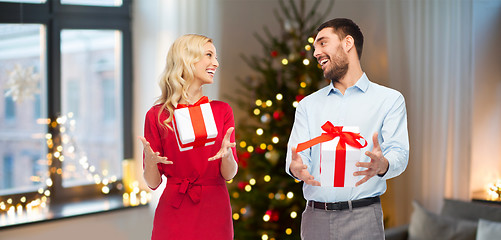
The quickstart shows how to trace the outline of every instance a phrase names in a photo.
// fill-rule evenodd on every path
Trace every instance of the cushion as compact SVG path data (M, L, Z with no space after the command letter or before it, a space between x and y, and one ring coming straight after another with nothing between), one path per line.
M441 216L428 211L415 201L413 203L414 208L409 225L409 240L447 240L451 239L458 240L475 240L476 234L477 222L473 221L454 218L445 216Z
M478 240L488 240L499 239L501 235L501 222L497 222L489 221L484 219L480 219L478 225L477 233L476 238Z
M487 220L501 222L501 205L497 205L477 202L468 202L457 200L445 199L444 204L442 208L441 215L464 219L468 219L473 221L477 221L481 218Z

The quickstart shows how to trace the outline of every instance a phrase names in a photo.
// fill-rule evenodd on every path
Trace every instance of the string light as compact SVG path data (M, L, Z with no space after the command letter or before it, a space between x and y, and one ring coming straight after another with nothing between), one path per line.
M251 153L254 151L254 147L252 146L248 146L247 149L248 152Z
M272 105L272 101L271 100L267 100L266 103L266 105L267 107L271 107Z
M297 212L293 211L290 213L290 217L294 219L297 217Z
M271 181L271 176L269 175L265 175L263 179L264 179L265 182L267 182Z
M234 213L233 215L233 219L236 220L237 220L241 217L240 216L238 213Z
M310 51L311 50L311 46L309 45L305 45L305 47L304 47L306 51Z
M276 136L275 135L272 139L272 142L276 144L279 142L279 138Z
M292 229L291 228L287 228L285 232L286 232L287 235L291 235L292 233Z
M308 59L305 59L304 58L303 63L305 66L309 65L310 61Z
M311 45L314 41L314 38L313 37L309 37L308 40L308 41Z
M283 58L281 62L284 66L288 64L288 60L284 58L284 60Z
M259 128L256 130L256 134L260 136L264 133L264 130L261 128Z
M260 114L261 113L260 109L256 108L253 110L254 115L256 115L256 116Z
M261 106L262 104L262 100L258 99L255 101L256 106Z
M305 82L301 82L300 85L301 88L306 88L307 84Z
M253 178L252 177L249 181L250 186L251 185L255 185L256 184L256 180Z
M292 104L293 107L296 108L298 104L297 100L296 102L295 100Z
M279 93L276 95L276 99L280 101L281 100L283 99L283 95Z
M245 148L247 145L248 144L244 141L241 141L239 145L240 145L241 148Z
M294 196L293 192L288 192L287 194L287 198L292 199Z

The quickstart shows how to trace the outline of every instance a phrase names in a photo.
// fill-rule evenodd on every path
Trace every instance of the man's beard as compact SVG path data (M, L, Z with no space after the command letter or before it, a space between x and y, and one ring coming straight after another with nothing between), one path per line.
M334 82L339 82L340 79L345 76L348 70L348 59L346 53L344 53L342 48L340 47L339 47L338 51L339 55L338 53L334 58L330 60L332 65L329 70L328 68L326 73L325 71L324 73L324 77L333 81Z

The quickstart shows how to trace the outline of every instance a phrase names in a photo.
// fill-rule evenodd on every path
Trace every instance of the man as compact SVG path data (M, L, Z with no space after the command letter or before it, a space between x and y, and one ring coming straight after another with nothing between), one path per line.
M289 141L286 163L286 172L295 178L304 182L302 191L308 204L302 216L301 237L306 240L347 239L384 239L383 216L379 196L386 191L386 180L400 175L407 167L409 146L408 139L406 109L403 96L397 91L371 82L361 68L360 62L363 46L363 35L357 25L351 20L338 18L323 23L317 30L318 32L314 42L314 56L322 67L325 77L331 80L331 84L304 98L297 106L295 120ZM320 143L300 152L296 152L297 145L319 136L323 133L321 126L328 121L337 126L359 126L360 135L366 139L368 145L361 149L360 161L355 164L358 169L353 175L360 178L355 187L342 187L322 186L318 180L320 176Z

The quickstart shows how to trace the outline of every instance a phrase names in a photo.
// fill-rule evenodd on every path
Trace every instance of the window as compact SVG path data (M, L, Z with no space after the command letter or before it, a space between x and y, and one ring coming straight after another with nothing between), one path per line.
M129 0L28 0L22 1L0 0L0 229L3 224L3 215L13 211L27 211L32 201L50 199L50 203L61 203L88 198L100 198L105 194L121 193L122 187L122 160L132 157L131 117L131 53Z

